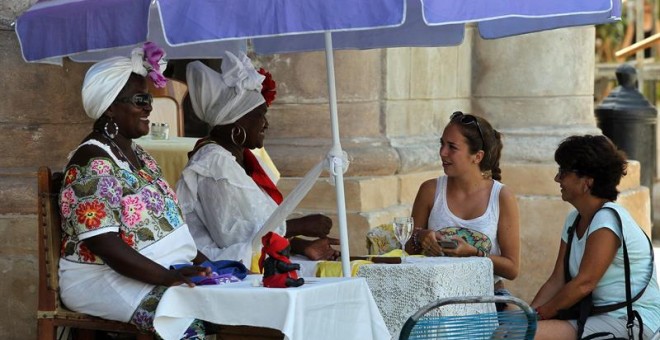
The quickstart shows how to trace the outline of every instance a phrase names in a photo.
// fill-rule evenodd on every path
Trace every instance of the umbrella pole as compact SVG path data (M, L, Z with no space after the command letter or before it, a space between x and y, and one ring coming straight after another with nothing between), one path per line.
M327 76L332 137L333 142L332 147L329 153L331 175L334 176L335 183L340 244L342 273L344 277L351 277L351 271L349 257L349 246L346 215L344 186L343 177L344 157L340 142L335 81L333 50L332 37L331 32L325 32L325 47Z

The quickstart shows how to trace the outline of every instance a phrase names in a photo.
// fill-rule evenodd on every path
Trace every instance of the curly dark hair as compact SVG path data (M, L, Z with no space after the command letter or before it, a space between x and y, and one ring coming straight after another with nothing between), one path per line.
M493 179L497 180L501 180L501 170L499 166L500 159L503 146L501 133L494 129L490 123L485 119L477 115L467 114L458 111L453 113L449 123L458 126L462 134L466 140L471 154L475 154L480 150L484 150L484 156L479 165L482 172L490 172Z
M560 143L555 153L554 158L557 164L563 169L573 171L580 177L588 177L593 178L593 184L591 190L591 195L601 198L607 199L613 201L617 199L619 193L617 187L622 177L626 175L627 165L627 159L625 153L617 148L615 144L608 138L602 135L586 135L582 136L572 136L565 139Z

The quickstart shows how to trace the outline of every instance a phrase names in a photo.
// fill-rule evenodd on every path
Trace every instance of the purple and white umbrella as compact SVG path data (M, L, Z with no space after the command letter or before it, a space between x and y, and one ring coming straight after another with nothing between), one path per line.
M170 59L219 57L226 48L238 48L248 38L268 38L255 40L257 53L268 53L319 50L324 49L323 32L333 32L334 49L361 49L412 46L452 46L462 43L465 23L477 23L480 34L485 40L563 27L598 24L616 20L620 17L621 5L620 0L594 0L586 1L564 0L470 0L273 0L41 0L17 19L16 29L24 59L29 62L72 56L79 60L97 60L109 54L122 55L136 45L146 41L153 41L165 48Z
M350 271L342 170L342 152L339 139L332 49L362 49L413 46L452 46L462 43L466 24L476 23L482 38L491 39L564 27L607 23L620 19L621 0L390 0L41 0L17 19L16 29L24 59L29 62L56 62L65 56L80 61L100 60L112 55L127 55L130 49L146 41L154 41L165 49L170 59L219 58L224 50L245 49L246 39L252 39L257 53L264 54L299 51L326 50L329 97L333 142L329 157L336 186L343 275L350 276Z

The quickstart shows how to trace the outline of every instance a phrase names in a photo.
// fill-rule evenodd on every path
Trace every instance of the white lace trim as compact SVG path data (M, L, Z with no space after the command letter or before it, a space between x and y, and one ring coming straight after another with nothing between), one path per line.
M67 157L67 160L71 160L76 151L81 147L87 145L93 145L98 147L105 151L116 164L122 169L130 172L132 170L128 162L120 160L116 156L112 151L109 145L103 143L95 139L91 139L82 143L77 147L70 152ZM133 150L135 143L132 143Z

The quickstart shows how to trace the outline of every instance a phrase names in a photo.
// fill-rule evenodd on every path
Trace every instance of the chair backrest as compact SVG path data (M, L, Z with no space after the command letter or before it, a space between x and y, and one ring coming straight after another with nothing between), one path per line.
M518 298L507 296L477 296L475 297L462 297L446 298L435 301L421 308L407 320L402 328L399 336L399 340L420 339L491 339L495 338L518 339L533 339L536 331L536 313L528 304ZM461 304L492 304L498 302L516 305L519 309L468 315L443 315L442 306Z
M184 136L184 116L183 101L188 92L188 88L185 83L177 80L168 78L167 85L163 88L157 88L150 82L148 82L149 87L149 91L154 97L154 103L150 121L154 122L169 123L171 134L175 134L180 137Z
M58 172L51 174L51 170L47 167L41 167L38 172L38 221L39 225L38 234L39 243L38 247L39 255L39 292L38 311L55 311L59 305L59 283L58 270L61 247L61 222L58 201L58 195L62 182L63 174Z
M183 121L182 123L183 116L179 114L179 108L177 102L171 97L154 97L154 100L152 104L152 110L149 119L151 123L167 123L169 127L170 135L183 136Z
M368 255L381 255L389 252L395 249L401 249L400 242L396 238L392 222L387 224L382 224L373 228L367 232L366 236Z

